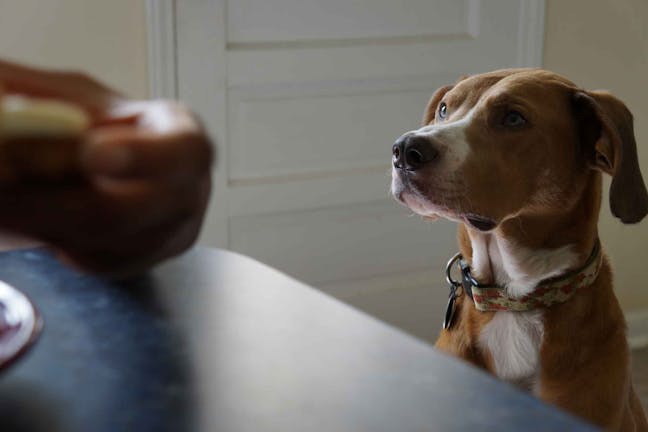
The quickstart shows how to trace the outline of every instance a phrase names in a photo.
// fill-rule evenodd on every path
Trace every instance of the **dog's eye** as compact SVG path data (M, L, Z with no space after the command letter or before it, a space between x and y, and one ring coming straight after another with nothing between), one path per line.
M438 112L440 120L441 119L445 119L447 114L447 106L445 102L442 102L439 106Z
M513 128L519 127L525 125L527 121L526 120L523 115L516 111L511 111L506 114L502 120L502 125L506 127Z

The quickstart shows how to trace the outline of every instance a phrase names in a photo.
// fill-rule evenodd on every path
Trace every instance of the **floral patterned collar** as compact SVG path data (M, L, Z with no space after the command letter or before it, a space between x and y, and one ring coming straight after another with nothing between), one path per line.
M583 266L560 276L544 280L537 285L533 292L521 297L510 297L503 286L481 284L471 276L469 265L460 254L455 255L448 263L447 272L447 279L451 286L451 295L455 298L459 295L458 288L462 288L465 293L472 299L477 309L481 311L526 311L546 307L569 300L578 290L590 286L597 278L602 262L600 243L597 238L590 257ZM462 278L460 282L452 279L450 273L455 263L460 267ZM446 311L446 320L451 324L452 319L448 320L448 311ZM447 328L445 322L443 327Z

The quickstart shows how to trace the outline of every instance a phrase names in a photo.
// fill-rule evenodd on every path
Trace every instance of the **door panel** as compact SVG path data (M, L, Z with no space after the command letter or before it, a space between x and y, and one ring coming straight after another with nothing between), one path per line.
M229 178L231 183L238 186L261 181L267 182L290 181L292 177L302 175L314 176L337 175L341 172L349 173L355 170L377 170L386 171L386 151L388 144L400 134L403 118L408 118L412 128L416 126L427 96L421 89L368 89L363 91L329 84L332 90L283 88L279 86L265 91L252 89L231 89L230 94L229 112L230 126Z
M249 254L253 253L260 260L278 268L293 268L292 275L301 280L308 280L316 286L342 283L346 281L386 276L425 269L435 263L447 261L447 249L434 247L435 243L449 245L456 239L452 225L419 223L418 218L408 217L407 212L388 201L383 200L374 202L292 212L235 217L230 220L231 245L233 249ZM420 254L410 254L407 249L417 250Z
M462 75L504 67L540 64L544 2L533 0L446 1L442 0L198 0L175 2L178 95L198 110L219 143L213 198L202 239L204 244L226 247L255 257L424 338L436 334L446 297L442 271L446 259L456 250L453 224L425 222L394 202L388 195L391 144L402 132L418 127L423 108L432 91Z
M470 14L478 13L479 3L474 1L420 0L369 0L359 1L337 0L228 0L227 5L227 35L229 44L256 43L264 44L293 41L305 41L375 38L379 39L408 36L466 34Z

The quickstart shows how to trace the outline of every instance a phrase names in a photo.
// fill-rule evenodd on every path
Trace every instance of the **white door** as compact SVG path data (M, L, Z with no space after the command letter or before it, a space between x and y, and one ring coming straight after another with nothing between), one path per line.
M212 204L202 239L203 244L228 248L258 259L424 338L436 335L447 293L442 274L444 263L455 250L455 228L449 223L428 223L412 216L389 197L391 144L404 131L417 127L427 98L437 88L465 74L504 67L540 64L543 28L544 1L529 0L177 0L173 19L176 60L170 73L175 73L178 96L199 111L218 142L218 160Z

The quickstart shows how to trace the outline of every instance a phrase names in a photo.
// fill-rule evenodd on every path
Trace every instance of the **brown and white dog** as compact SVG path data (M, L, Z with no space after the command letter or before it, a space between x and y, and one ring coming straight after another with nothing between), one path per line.
M519 311L512 308L478 310L472 295L459 289L453 325L443 330L435 346L491 372L502 379L524 387L543 400L610 430L648 430L645 415L632 385L625 320L613 291L611 268L605 256L599 254L597 224L601 199L602 173L611 174L610 203L613 214L625 223L638 223L648 212L648 197L638 165L631 113L619 99L603 91L585 91L556 73L537 69L510 69L467 77L436 91L426 108L422 128L405 133L393 146L392 195L419 215L432 218L442 217L459 222L458 236L460 251L474 279L481 285L493 284L512 301L533 297L541 284L578 271L595 254L599 260L592 278L569 295L548 306Z

